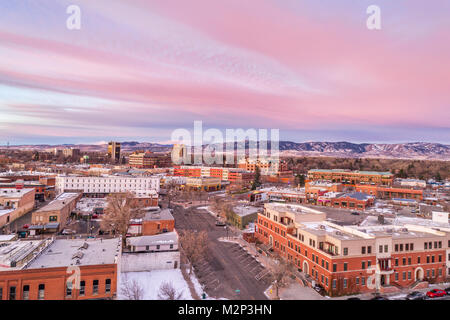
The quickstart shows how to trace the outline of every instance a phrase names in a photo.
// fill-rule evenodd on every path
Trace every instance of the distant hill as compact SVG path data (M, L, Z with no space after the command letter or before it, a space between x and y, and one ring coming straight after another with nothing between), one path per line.
M341 157L364 158L388 158L419 159L450 160L450 145L435 143L422 142L391 144L373 144L365 143L359 144L347 142L305 142L299 143L288 141L280 141L279 145L281 156L322 156ZM89 151L106 152L107 148L107 144L66 144L62 145L31 145L11 146L10 149L45 150L55 148L79 148L83 151ZM122 151L127 152L132 152L138 150L149 150L153 152L169 152L173 145L145 142L127 141L121 143ZM250 145L246 140L246 148ZM270 148L270 141L267 146ZM225 144L223 148L225 151Z

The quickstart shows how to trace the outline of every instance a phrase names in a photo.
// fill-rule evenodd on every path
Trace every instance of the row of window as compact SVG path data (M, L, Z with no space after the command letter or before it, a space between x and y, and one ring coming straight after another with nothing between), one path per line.
M22 300L30 300L30 285L23 285L22 290ZM17 290L16 286L9 286L9 293L8 300L17 300ZM38 284L38 300L45 300L45 284ZM99 294L99 280L93 280L92 285L93 295ZM84 296L86 291L86 281L80 281L79 296ZM68 298L72 297L72 289L73 285L70 281L66 286L66 297ZM111 292L111 279L105 279L105 292L106 294ZM3 300L3 287L0 287L0 300Z
M8 299L11 300L16 300L17 298L17 290L16 286L10 286L9 289L9 294ZM44 300L45 296L45 284L39 284L38 287L38 300ZM25 300L29 300L30 285L24 285L22 289L22 299ZM3 300L3 289L4 288L0 287L0 300Z
M412 263L412 259L411 257L405 258L407 257L403 257L402 260L402 265L411 265ZM426 263L434 263L436 262L435 255L431 255L433 256L427 256L426 259ZM442 255L438 255L438 257L437 262L441 262L443 261L443 257ZM399 266L399 258L395 258L395 266ZM417 258L417 264L421 264L421 258L419 255ZM449 253L449 257L450 259L450 255ZM409 263L406 263L407 262Z

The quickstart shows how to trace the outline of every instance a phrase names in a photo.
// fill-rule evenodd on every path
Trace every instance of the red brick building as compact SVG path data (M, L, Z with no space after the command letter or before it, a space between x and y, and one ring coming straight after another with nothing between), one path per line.
M117 239L97 239L55 240L46 245L37 257L25 262L23 269L16 268L11 260L9 266L5 264L4 258L0 270L0 300L77 300L100 299L114 299L117 292L118 264L120 264L121 248L121 240ZM29 250L30 256L42 249L42 246L22 247L23 250ZM11 246L17 243L12 241Z
M341 226L325 221L325 215L319 211L296 205L274 204L265 204L264 212L258 214L256 238L265 244L297 267L299 271L297 277L313 281L320 285L332 296L355 293L371 292L375 291L377 282L382 293L420 284L444 282L450 275L446 253L450 246L450 228L438 231L432 228L419 225L380 225L367 227Z

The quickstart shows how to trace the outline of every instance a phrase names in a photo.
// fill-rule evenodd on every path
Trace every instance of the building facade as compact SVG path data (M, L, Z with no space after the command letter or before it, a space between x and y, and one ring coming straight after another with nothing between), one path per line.
M58 193L72 191L81 192L86 195L97 195L100 197L113 193L134 192L154 190L154 191L159 192L160 183L160 177L145 177L123 176L104 176L100 177L88 176L56 176L56 192Z
M308 279L320 285L332 296L369 292L375 292L378 288L381 292L414 286L424 282L435 283L446 281L450 275L450 271L447 267L446 251L450 248L450 228L440 228L440 232L432 228L414 224L370 226L366 227L342 226L325 221L325 214L319 212L311 213L311 209L298 206L278 204L266 204L264 210L258 216L256 237L261 242L267 245L297 268Z

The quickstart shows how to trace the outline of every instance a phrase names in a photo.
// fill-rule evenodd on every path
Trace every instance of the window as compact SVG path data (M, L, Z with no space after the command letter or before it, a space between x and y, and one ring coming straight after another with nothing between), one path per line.
M441 262L442 262L442 255L439 255L438 257L438 261Z
M72 284L73 286L72 281L71 283L70 281L66 283L66 297L69 297L69 299L72 295Z
M401 251L403 251L403 244L400 244L399 249Z
M371 265L371 261L367 261L367 267L369 268Z
M399 250L399 245L397 244L395 244L395 251L398 252ZM425 249L426 249L426 248L425 247Z
M345 262L344 265L344 271L347 271L348 267L348 263Z
M84 296L85 294L85 281L80 281L80 289L79 294L80 296Z
M397 271L395 274L395 281L398 281L399 279L399 275Z
M346 288L347 288L347 284L348 280L346 279L344 279L343 282L343 287Z
M382 253L383 251L383 247L381 244L379 247L379 253Z
M333 272L337 272L337 264L333 264ZM333 281L334 281L334 280L333 279Z
M396 266L400 265L398 263L399 261L397 257L395 260L395 266Z
M429 249L427 247L427 243L425 241L424 245L424 249Z
M56 222L57 220L57 216L50 216L49 218L49 222Z
M388 251L388 245L384 245L384 252L387 253Z
M406 272L403 272L403 280L406 280Z
M365 284L365 277L361 277L361 285L364 286Z
M372 249L371 251L372 247L370 246L368 246L367 249L368 254L372 254L371 253Z
M408 260L408 265L411 265L412 261L411 262L411 257L409 257Z
M156 248L158 251L160 249L160 245L157 245Z
M359 285L359 277L356 277L356 285Z
M3 289L4 288L0 287L0 300L3 300Z
M348 248L343 248L343 255L348 255Z
M38 289L38 300L44 300L45 294L45 284L39 284Z
M335 289L336 287L336 279L333 279L332 282L332 288Z
M16 300L16 288L15 286L11 286L9 289L9 300Z
M421 258L419 255L417 258L417 264L420 264L421 262Z
M430 263L430 256L427 256L426 263Z
M93 280L93 293L94 295L98 294L99 282L98 280Z
M434 279L435 275L435 269L432 269L432 276Z
M406 258L402 258L402 264L405 265L406 265Z
M324 263L326 264L326 270L329 270L329 262Z
M435 257L434 254L431 258L432 263L436 262L435 261Z
M414 244L412 243L410 243L410 250L413 251L414 249Z
M364 270L366 268L365 265L365 261L362 261L362 269Z
M24 285L23 288L23 300L29 300L29 293L30 289L29 285Z
M411 280L411 271L409 271L408 274L408 280Z
M409 251L409 243L408 243L406 244L405 245L405 251Z
M110 293L111 291L111 279L106 279L105 282L105 293Z
M366 247L365 246L361 248L361 253L364 254L366 253Z

